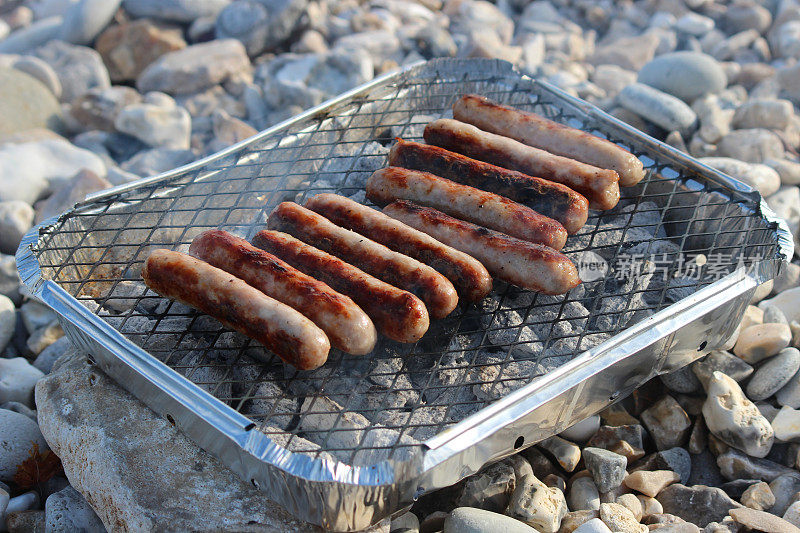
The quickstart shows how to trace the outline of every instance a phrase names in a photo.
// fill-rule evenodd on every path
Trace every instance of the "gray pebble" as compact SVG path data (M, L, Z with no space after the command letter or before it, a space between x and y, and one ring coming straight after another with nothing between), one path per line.
M692 370L692 366L687 366L659 377L666 387L673 391L686 394L701 391L702 387L701 383Z
M25 415L0 408L0 481L10 482L17 470L17 466L27 458L31 447L31 443L37 443L41 452L46 449L47 445L39 429L38 425Z
M772 305L765 305L763 308L764 312L763 323L777 323L787 325L789 325L789 323L782 311L776 306Z
M703 53L689 52L682 51L660 55L648 63L639 72L637 82L650 86L687 102L691 102L700 96L707 93L716 93L724 89L727 83L727 79L723 69L715 59Z
M764 400L785 386L800 369L800 350L790 347L782 350L775 356L762 364L757 368L746 388L748 397L753 400Z
M697 116L693 110L678 98L643 84L637 83L625 87L620 93L617 100L620 105L668 131L676 130L682 134L688 134L697 122Z
M627 459L623 456L601 448L588 447L583 449L582 453L587 470L590 472L599 492L603 493L608 492L620 486L626 474Z
M715 351L710 353L704 358L692 364L692 370L704 386L707 386L713 372L719 371L727 375L736 381L740 382L750 376L754 371L753 367L739 358L725 351Z
M47 499L45 505L46 531L56 533L67 533L73 531L82 531L88 533L105 533L105 527L85 498L72 487L68 486L62 490L51 495Z

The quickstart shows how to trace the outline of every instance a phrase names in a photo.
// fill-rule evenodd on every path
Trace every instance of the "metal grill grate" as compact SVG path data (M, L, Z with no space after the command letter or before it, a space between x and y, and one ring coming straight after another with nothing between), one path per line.
M255 423L257 428L291 451L337 459L351 465L372 465L386 458L403 459L422 442L644 318L718 279L707 267L699 280L680 273L688 266L680 261L702 254L719 276L730 272L738 265L776 256L775 229L753 215L753 203L655 154L633 150L625 136L527 78L514 79L476 70L454 76L422 77L407 75L366 92L195 169L120 195L97 200L63 217L41 237L34 251L44 278L51 279L142 348ZM460 305L449 318L433 322L427 335L415 345L404 345L382 338L372 354L355 358L332 349L328 362L319 370L298 373L249 339L227 330L210 318L148 291L140 279L142 264L150 250L161 247L186 251L194 235L218 227L248 238L263 226L269 211L283 200L303 201L319 192L336 192L364 202L363 185L373 170L386 165L386 153L394 136L420 141L423 126L432 119L447 115L456 97L475 92L583 129L632 149L645 163L648 175L638 186L623 190L623 200L612 212L592 212L582 232L569 238L565 251L575 260L586 250L600 255L612 268L605 277L585 284L560 297L539 295L497 282L491 296L476 305ZM618 280L620 273L643 259L656 271Z

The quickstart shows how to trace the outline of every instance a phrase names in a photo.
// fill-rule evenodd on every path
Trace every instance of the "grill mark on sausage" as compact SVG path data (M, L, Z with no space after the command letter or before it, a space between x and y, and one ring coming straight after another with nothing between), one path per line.
M476 188L492 192L523 204L544 215L559 221L565 228L569 234L574 234L584 225L588 217L588 202L584 196L564 185L474 159L458 153L436 146L419 143L398 138L389 153L388 159L389 165L428 172Z

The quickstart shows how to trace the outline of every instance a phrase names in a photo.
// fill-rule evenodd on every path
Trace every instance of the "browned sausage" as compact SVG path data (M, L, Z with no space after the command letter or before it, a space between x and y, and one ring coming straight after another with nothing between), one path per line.
M588 217L588 202L584 196L564 185L481 161L435 146L405 140L397 139L388 156L389 165L428 172L479 189L492 192L523 204L544 215L560 222L569 234L574 234L585 224Z
M384 206L396 200L406 200L442 211L455 217L528 241L539 243L559 251L567 241L567 231L559 222L540 214L528 207L493 193L484 191L443 178L427 172L397 167L388 167L375 170L367 181L367 198L379 205Z
M252 245L246 240L221 230L209 230L195 237L189 249L190 254L234 275L273 298L290 306L309 318L325 332L334 346L350 354L361 355L368 353L373 349L377 339L377 332L371 320L349 297L335 291L327 285L301 272L277 257Z
M395 200L402 199L437 209L460 219L469 221L507 234L521 239L545 245L555 249L561 249L566 242L567 232L560 223L512 200L440 177L424 172L395 167L389 167L377 170L371 175L366 184L366 197L377 204L383 206Z
M411 293L394 287L327 253L305 243L287 234L275 231L261 230L253 239L254 245L279 257L306 274L311 275L354 300L370 317L381 332L391 339L401 342L414 342L420 339L429 328L429 315L422 301Z
M574 159L593 166L616 171L619 177L619 185L624 186L636 185L644 176L643 164L638 158L623 148L609 141L575 128L554 122L534 113L499 104L481 96L467 95L459 99L453 106L454 119L474 125L483 130L514 139L525 144L545 150L554 154Z
M460 295L470 301L477 301L485 297L492 289L492 278L484 266L471 256L450 247L415 229L376 210L339 195L323 193L317 195L306 201L306 207L322 215L338 225L354 231L386 246L392 250L412 257L436 269L451 281Z
M454 287L448 279L430 267L412 258L391 250L384 246L356 233L338 226L324 217L293 202L283 202L268 216L268 229L283 231L338 257L352 264L356 264L366 272L390 284L413 293L424 302L431 316L441 318L447 316L457 305L458 297Z
M310 320L294 309L270 297L236 277L199 259L183 253L158 248L149 254L141 274L147 286L162 296L180 301L217 319L225 325L258 341L287 363L301 370L315 369L325 363L330 349L330 343L325 333Z
M424 131L424 138L428 143L481 160L530 175L564 184L585 196L593 208L602 209L612 209L617 203L620 196L618 176L615 171L600 168L529 146L510 138L481 130L472 125L450 119L439 119L427 125Z
M521 287L547 294L563 294L581 282L576 267L565 255L548 247L514 238L495 231L453 218L437 210L416 205L410 202L401 200L388 205L384 210L388 215L422 231L443 242L479 259L495 277Z

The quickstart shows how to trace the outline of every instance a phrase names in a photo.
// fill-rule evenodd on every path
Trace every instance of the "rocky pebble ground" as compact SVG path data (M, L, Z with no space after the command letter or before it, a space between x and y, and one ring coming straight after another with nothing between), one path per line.
M24 489L13 477L36 443L42 453L48 449L37 422L36 385L70 347L53 312L29 296L19 282L13 255L24 232L94 191L165 171L216 151L388 70L433 57L484 57L504 59L756 188L797 237L800 231L800 2L796 0L622 0L483 1L479 0L0 0L0 443L0 531L103 531L105 527L86 500L62 474ZM410 511L382 524L379 529L396 533L535 531L547 533L800 531L800 263L795 259L776 280L758 288L736 335L727 346L674 373L657 378L620 403L451 487L422 497ZM54 415L57 405L40 405L38 415Z

